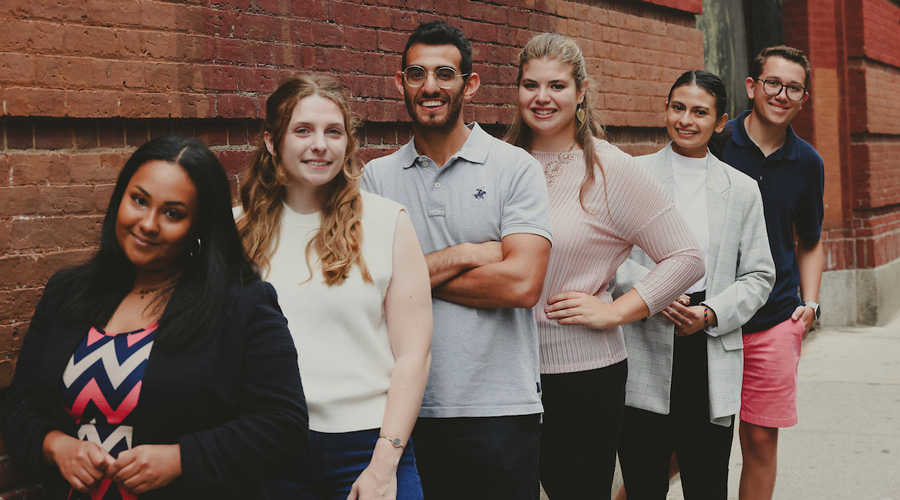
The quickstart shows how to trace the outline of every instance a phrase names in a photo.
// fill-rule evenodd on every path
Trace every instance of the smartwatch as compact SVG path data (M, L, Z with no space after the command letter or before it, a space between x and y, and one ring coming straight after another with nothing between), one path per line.
M821 308L819 304L815 302L811 301L806 301L801 305L804 305L813 309L815 318L817 321L820 317L821 313Z

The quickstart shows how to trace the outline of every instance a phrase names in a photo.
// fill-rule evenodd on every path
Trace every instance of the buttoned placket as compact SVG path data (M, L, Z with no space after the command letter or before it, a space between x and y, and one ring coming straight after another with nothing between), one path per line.
M416 159L416 165L419 172L422 183L426 191L426 202L427 212L429 216L444 216L447 203L447 189L441 189L440 177L444 168L438 168L435 162L426 156L422 155Z

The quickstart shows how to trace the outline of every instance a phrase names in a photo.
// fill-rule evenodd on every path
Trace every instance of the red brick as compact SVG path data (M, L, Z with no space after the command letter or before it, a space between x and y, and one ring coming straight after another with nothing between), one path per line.
M4 29L0 31L0 47L9 52L35 52L56 51L63 47L63 31L61 23L49 21L36 21L8 18L3 21Z
M14 283L20 286L43 286L52 274L65 267L84 263L95 253L96 249L83 249L79 250L70 250L26 255L6 256L0 257L0 283ZM1 332L0 337L4 337Z
M253 63L253 53L254 43L246 40L220 39L216 39L216 59L226 62L239 63Z
M220 120L215 121L200 123L195 130L195 138L207 146L223 146L228 144L228 128L226 123Z
M147 93L124 94L120 99L120 116L130 118L151 118L171 115L174 105L168 93Z
M405 3L406 7L416 10L427 11L433 11L435 3L434 0L407 0ZM440 1L436 3L441 3Z
M242 121L229 123L228 128L228 144L231 145L242 145L241 146L250 144L249 137L249 131L246 123Z
M216 112L218 116L229 118L255 118L259 117L260 109L258 101L254 98L238 95L225 94L216 97Z
M99 142L99 146L103 148L119 148L125 146L125 140L124 127L122 123L117 121L111 121L103 120L98 123Z
M66 91L65 96L66 103L65 108L65 112L66 116L79 117L106 118L115 116L118 112L118 102L121 96L121 92L111 91L102 91L79 90L75 91Z
M0 5L3 10L7 10L23 17L36 18L41 18L71 21L81 21L86 13L84 0L74 0L65 2L26 0L4 0Z
M234 175L243 171L250 163L255 154L255 150L219 150L215 152L226 171L227 175Z
M6 143L6 148L11 149L29 149L34 147L34 135L32 122L24 119L5 119Z
M74 132L71 121L42 121L35 124L35 149L64 149L74 147Z
M84 13L89 11L91 22L102 25L118 25L131 26L138 25L141 19L141 2L135 2L131 0L86 0Z
M326 2L325 0L292 0L292 11L295 17L323 20L326 19L328 14Z
M529 25L529 18L535 14L525 10L514 8L507 9L508 25L521 28L527 28Z
M409 36L408 34L395 33L386 31L378 31L378 49L381 50L402 54Z
M239 14L236 19L233 36L237 38L267 41L276 41L282 32L282 20L268 15L253 15Z
M459 2L453 1L438 1L435 5L435 13L451 18L455 18L460 16L461 7Z
M358 28L346 26L344 28L344 37L347 48L363 51L371 50L375 48L377 44L377 31L373 29Z
M343 34L340 26L329 23L314 23L310 26L309 37L309 42L319 46L343 46Z
M89 248L95 247L99 239L100 232L103 216L68 216L56 218L24 219L18 219L13 222L11 236L12 244L9 249L17 251L51 249L62 248L68 249Z
M282 12L281 2L278 0L251 0L251 10L258 11L271 14L277 14Z
M140 24L142 27L169 30L175 29L195 32L201 30L203 25L202 7L187 5L181 2L173 3L155 1L153 2L141 2Z
M10 154L0 154L0 187L8 187L11 169L10 158Z
M149 135L150 139L152 139L165 136L172 135L172 123L167 120L157 119L159 120L154 120L148 121Z
M64 90L32 88L5 88L5 107L7 116L61 116L65 109L66 92Z
M104 57L114 56L117 51L117 35L116 30L104 27L71 25L67 25L63 27L63 39L62 44L57 50L62 49L66 54L85 55Z
M74 124L75 144L75 148L80 149L88 149L98 147L99 142L98 135L98 126L97 122L90 120L80 120L79 123Z
M360 7L354 3L338 1L330 1L328 4L328 20L340 26L351 26L360 24Z
M139 147L149 140L149 131L147 123L143 121L127 122L125 129L126 144L135 147Z
M486 22L496 24L506 25L508 23L507 8L495 5L486 4L482 6L482 13L483 11L482 19Z

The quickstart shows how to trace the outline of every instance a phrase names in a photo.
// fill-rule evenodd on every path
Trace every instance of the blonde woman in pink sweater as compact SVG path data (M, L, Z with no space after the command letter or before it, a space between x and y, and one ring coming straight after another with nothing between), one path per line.
M550 499L610 498L617 446L624 405L627 370L625 346L621 326L661 311L704 274L704 263L692 234L663 187L631 157L605 141L597 112L592 109L584 58L576 42L563 36L549 33L535 36L519 55L518 92L518 113L506 140L529 151L543 164L549 191L554 240L543 296L535 309L541 348L541 386L544 409L540 464L541 481ZM608 289L612 278L635 244L659 264L629 292L614 301Z

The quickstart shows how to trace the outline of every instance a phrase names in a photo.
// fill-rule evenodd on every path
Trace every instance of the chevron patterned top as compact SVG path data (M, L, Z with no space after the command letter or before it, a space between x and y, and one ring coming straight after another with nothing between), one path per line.
M78 426L78 436L81 440L94 442L116 458L120 452L132 448L132 429L129 416L137 404L147 361L151 352L158 324L154 322L146 327L132 332L109 334L96 327L91 328L70 359L64 372L60 387L63 404ZM99 500L122 499L127 500L137 498L122 487L111 488L111 479L105 478L98 487L85 494L72 490L68 499Z

